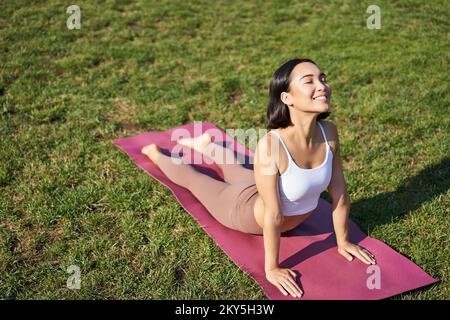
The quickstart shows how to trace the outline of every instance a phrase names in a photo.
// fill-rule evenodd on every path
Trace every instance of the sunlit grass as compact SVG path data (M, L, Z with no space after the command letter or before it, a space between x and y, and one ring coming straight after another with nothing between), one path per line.
M263 128L269 81L274 70L285 61L294 57L309 57L316 61L327 75L333 91L331 120L338 126L347 187L352 199L351 217L368 234L387 243L442 282L430 287L396 297L404 299L449 299L449 291L449 197L450 165L448 77L448 7L439 2L403 1L377 3L382 13L382 29L366 29L367 4L356 1L282 3L277 1L116 1L78 2L82 13L81 30L66 29L66 4L55 2L4 1L0 6L0 298L44 298L191 299L266 299L262 290L225 255L176 201L170 191L138 168L112 144L112 139L153 130L164 130L180 124L206 120L224 128ZM77 264L83 273L81 290L66 289L67 268Z

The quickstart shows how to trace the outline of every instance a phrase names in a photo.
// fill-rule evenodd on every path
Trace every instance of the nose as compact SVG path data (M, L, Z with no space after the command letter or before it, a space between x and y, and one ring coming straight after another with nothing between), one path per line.
M319 81L319 85L317 87L317 91L324 91L326 87L325 86L321 81Z
M327 86L320 81L319 80L319 84L317 88L317 91L321 91L327 93L328 93Z

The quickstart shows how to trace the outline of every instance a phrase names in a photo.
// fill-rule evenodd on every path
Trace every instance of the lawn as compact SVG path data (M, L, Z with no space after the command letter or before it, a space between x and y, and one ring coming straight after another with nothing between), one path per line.
M81 9L81 29L69 30L66 25L68 1L21 1L0 2L0 299L266 299L263 291L225 255L181 206L167 188L135 166L126 155L112 144L113 139L171 127L195 121L207 120L223 128L264 128L269 83L273 72L285 61L295 57L308 57L317 62L333 89L330 120L338 127L345 178L352 203L350 217L369 235L383 241L441 281L432 286L397 296L392 299L450 299L450 129L449 72L449 8L440 1L377 1L381 11L381 29L367 29L368 4L360 1L206 1L76 1ZM71 290L66 287L70 265L79 266L81 274L81 290Z

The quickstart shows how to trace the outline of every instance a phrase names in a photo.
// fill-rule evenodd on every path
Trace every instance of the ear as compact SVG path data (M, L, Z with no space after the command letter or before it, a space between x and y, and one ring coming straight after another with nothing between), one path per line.
M285 104L289 106L292 106L293 104L293 99L291 94L283 91L280 96L281 101Z

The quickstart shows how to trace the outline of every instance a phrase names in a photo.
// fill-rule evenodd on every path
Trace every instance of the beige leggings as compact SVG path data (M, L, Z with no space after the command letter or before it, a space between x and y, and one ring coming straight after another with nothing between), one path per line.
M173 182L189 190L204 206L216 220L226 227L243 232L262 235L263 231L256 221L254 215L254 205L258 194L252 170L246 168L236 160L232 163L225 163L225 161L214 161L221 169L223 173L225 181L218 180L211 177L198 171L190 164L184 162L179 164L173 162L171 157L164 154L157 159L157 164L166 176ZM208 149L216 151L206 155L212 159L218 154L217 151L234 153L233 151L211 142Z

